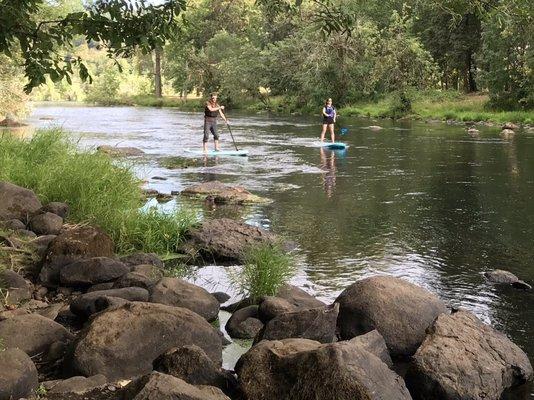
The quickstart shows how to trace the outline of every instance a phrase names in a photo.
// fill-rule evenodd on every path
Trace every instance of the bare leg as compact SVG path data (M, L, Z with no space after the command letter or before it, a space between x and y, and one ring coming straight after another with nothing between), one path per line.
M320 141L323 142L324 140L327 128L327 125L325 124L323 124L322 129Z
M215 150L218 151L220 150L219 144L219 140L214 140L215 146Z
M335 141L334 124L330 124L329 127L329 128L331 135L331 140L333 144Z
M206 153L207 153L208 149L207 151L207 142L203 142L203 152Z

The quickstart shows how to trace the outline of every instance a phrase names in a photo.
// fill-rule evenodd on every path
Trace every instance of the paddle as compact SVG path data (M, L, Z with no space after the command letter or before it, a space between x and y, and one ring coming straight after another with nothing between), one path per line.
M229 123L226 121L225 120L228 129L230 133L233 143L236 149L236 151L240 151L239 150L237 146L230 127Z
M340 131L340 133L342 136L348 133L348 128L341 128Z

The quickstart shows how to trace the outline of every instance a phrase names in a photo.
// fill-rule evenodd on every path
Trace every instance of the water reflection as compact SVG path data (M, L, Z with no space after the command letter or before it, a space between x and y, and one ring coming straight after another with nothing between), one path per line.
M331 198L334 192L336 181L336 152L334 151L326 149L322 147L320 149L320 161L321 169L326 172L322 176L324 190L328 198Z

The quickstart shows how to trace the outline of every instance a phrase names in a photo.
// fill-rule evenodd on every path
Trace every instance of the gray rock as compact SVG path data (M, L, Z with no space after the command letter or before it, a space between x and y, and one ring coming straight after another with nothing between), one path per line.
M508 271L499 269L494 269L496 270L488 271L484 272L484 275L490 282L498 284L508 284L520 289L529 290L533 288L525 282L521 280L514 274Z
M40 259L44 258L50 244L57 236L58 235L44 235L36 238L30 241L28 244L36 253L39 258Z
M227 394L232 395L236 393L237 387L237 379L230 373L223 370L212 361L205 353L202 349L193 345L171 349L156 359L154 363L154 370L182 379L188 383L194 385L205 385L217 387Z
M156 254L152 253L137 253L126 256L120 258L121 261L130 267L134 267L138 265L153 265L160 268L164 268L164 263Z
M252 305L247 307L239 309L233 313L227 322L225 328L231 338L249 339L253 339L263 327L263 323L257 318L258 314L258 306Z
M199 256L204 259L212 261L232 262L241 260L246 249L253 245L264 243L274 243L277 239L274 234L263 229L230 219L224 218L219 219L209 219L203 222L202 226L190 232L190 240L182 247L185 253L196 257Z
M361 335L376 329L384 338L392 356L408 356L413 355L425 337L425 331L433 322L438 315L447 312L445 304L436 296L422 288L401 279L389 276L374 276L356 282L343 291L335 301L341 305L338 320L338 326L340 337L345 340Z
M126 393L126 398L134 400L231 400L226 396L217 388L203 387L195 387L178 378L157 372L152 373L133 381L125 388Z
M218 318L219 306L219 302L208 292L204 289L200 287L187 282L181 279L166 277L159 281L152 290L150 300L151 302L190 309L200 315L207 320L211 322Z
M106 298L118 298L130 301L139 301L144 302L148 301L149 296L149 292L145 289L137 287L130 287L128 288L122 288L98 291L96 291L84 294L74 299L70 305L71 312L79 317L86 318L110 306L110 303L100 302L99 304L99 299Z
M52 345L56 343L61 343L66 344L73 340L74 336L61 325L47 318L37 314L26 314L24 315L18 315L14 317L0 321L0 337L3 338L3 343L6 349L17 348L21 349L31 357L48 353Z
M211 293L217 300L221 304L222 304L228 301L231 297L227 293L221 292L213 292L215 293Z
M139 265L132 267L131 271L119 278L114 285L115 288L128 287L140 287L151 291L155 285L163 278L163 272L161 268L150 264L146 264L144 265Z
M366 350L381 359L384 363L390 367L393 367L393 362L390 356L384 339L376 329L370 332L363 335L358 336L350 340L351 342L359 345Z
M87 293L91 293L91 292L107 290L114 288L116 281L114 282L107 282L96 284L92 286L87 289Z
M304 400L376 400L411 400L411 397L402 379L377 357L363 348L360 344L350 341L327 344L323 344L305 339L285 339L281 341L263 341L253 347L240 358L236 366L240 387L246 399L276 400L281 399Z
M82 394L90 390L103 385L107 382L107 378L102 374L89 377L77 376L69 378L64 380L56 381L52 384L47 393L48 394Z
M70 264L80 259L96 257L113 257L114 251L114 243L108 235L98 228L87 226L79 226L60 233L49 245L44 260L44 264L39 276L44 285L55 287L59 283L60 271L63 266Z
M204 350L208 356L216 365L220 365L222 360L222 345L217 331L204 319L195 313L184 308L167 306L159 304L132 302L115 309L96 314L81 334L75 346L70 364L74 371L86 376L102 373L110 379L126 378L152 372L152 363L160 355L172 348L195 344Z
M336 325L339 309L339 303L334 305L310 309L306 309L279 315L269 321L258 335L255 341L266 340L279 340L289 338L301 338L313 340L323 343L332 343L336 338Z
M36 367L28 355L19 349L13 348L0 351L0 400L6 400L17 399L29 396L38 388L38 375Z
M265 323L277 316L285 313L314 308L325 307L324 303L318 300L300 288L286 284L279 289L276 296L266 296L261 299L259 304L258 315L259 319Z
M95 257L76 261L62 267L60 271L60 282L65 285L70 286L76 286L85 287L100 283L113 281L128 273L130 269L126 265L119 261L108 257Z
M28 221L28 218L39 210L43 206L33 191L21 187L7 182L0 182L0 220L8 220L17 219L23 221Z
M7 294L4 295L4 303L10 305L17 305L23 302L30 300L32 297L32 285L28 282L21 276L15 272L11 270L0 270L0 287L7 289Z
M45 212L49 212L57 215L64 219L68 216L69 212L69 208L68 204L61 202L52 202L42 207L41 211Z
M39 235L55 235L59 234L62 228L63 224L63 218L53 213L49 212L44 213L35 215L30 220L30 227L32 231Z
M522 384L533 379L533 370L527 355L503 334L494 330L467 311L459 311L449 315L443 314L438 317L430 329L427 337L416 353L406 379L412 393L415 399L468 400L500 399L505 390Z
M21 221L17 219L9 219L11 220L4 221L0 221L0 226L4 229L15 231L18 230L23 230L26 228L25 224Z

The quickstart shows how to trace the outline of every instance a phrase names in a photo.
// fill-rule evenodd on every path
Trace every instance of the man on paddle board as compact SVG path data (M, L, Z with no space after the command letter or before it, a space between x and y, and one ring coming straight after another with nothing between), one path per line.
M226 117L223 112L224 106L219 105L217 101L218 93L211 93L210 98L206 103L204 113L205 113L204 120L203 150L206 154L207 150L207 143L209 139L210 131L214 139L215 151L219 151L219 137L217 131L217 119L219 115L221 116L226 123L228 122Z
M323 122L321 135L320 139L323 143L327 129L327 127L331 134L331 140L333 144L335 141L334 125L336 121L337 114L335 108L332 104L332 99L330 98L326 100L325 105L322 110Z

